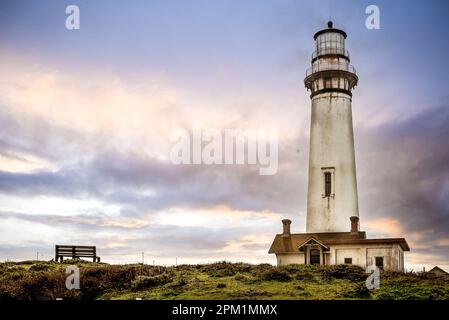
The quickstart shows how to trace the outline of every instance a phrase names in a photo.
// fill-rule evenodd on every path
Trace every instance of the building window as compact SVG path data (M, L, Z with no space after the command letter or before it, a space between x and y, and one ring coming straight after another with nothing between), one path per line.
M383 257L375 257L375 263L376 267L377 267L382 270L384 266Z
M325 89L330 88L332 88L332 78L328 77L329 78L324 78L324 87Z
M325 197L330 197L332 192L332 173L330 172L326 172L324 173L325 183L325 194L324 192Z
M320 250L316 249L311 249L310 252L310 264L320 264Z
M352 258L345 258L344 260L344 264L347 264L351 265L352 263Z

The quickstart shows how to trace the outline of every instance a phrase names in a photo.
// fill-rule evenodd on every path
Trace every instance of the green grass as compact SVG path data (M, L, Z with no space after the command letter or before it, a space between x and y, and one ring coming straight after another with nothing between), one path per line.
M364 282L367 276L361 268L353 266L323 266L295 265L276 267L266 264L254 265L242 263L231 263L223 262L204 265L184 265L173 267L164 267L144 265L110 265L102 263L92 263L79 260L68 260L63 263L29 261L0 263L0 299L20 299L24 300L61 298L68 299L207 299L262 299L414 299L449 299L449 278L413 273L381 273L381 289L369 291L365 287ZM78 265L81 271L81 289L68 291L65 287L65 268L69 265Z

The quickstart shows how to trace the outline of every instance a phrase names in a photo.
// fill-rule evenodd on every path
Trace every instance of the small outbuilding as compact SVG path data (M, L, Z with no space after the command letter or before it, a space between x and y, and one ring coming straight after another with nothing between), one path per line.
M435 266L435 267L428 271L428 273L431 273L437 276L448 276L449 274L449 273L437 266Z

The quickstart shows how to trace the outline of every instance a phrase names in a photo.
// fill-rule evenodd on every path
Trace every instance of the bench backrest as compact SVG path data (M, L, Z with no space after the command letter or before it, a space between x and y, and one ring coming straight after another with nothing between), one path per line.
M56 256L67 256L88 257L95 257L96 255L96 247L94 246L83 246L61 245L57 245L56 244L55 249Z

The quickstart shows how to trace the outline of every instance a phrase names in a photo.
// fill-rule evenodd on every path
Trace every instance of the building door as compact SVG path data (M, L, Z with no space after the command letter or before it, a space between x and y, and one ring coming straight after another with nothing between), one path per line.
M320 264L320 250L316 249L311 249L310 252L310 264Z
M381 270L383 270L384 266L384 264L383 257L375 257L375 263L376 267L377 267Z

